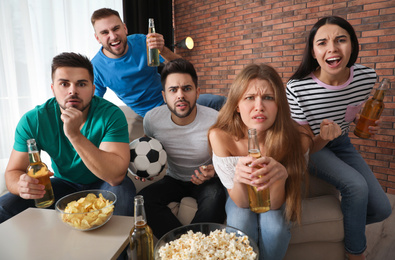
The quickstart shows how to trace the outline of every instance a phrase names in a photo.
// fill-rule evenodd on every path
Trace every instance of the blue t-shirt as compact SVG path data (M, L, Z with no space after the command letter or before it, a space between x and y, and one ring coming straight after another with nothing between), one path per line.
M51 98L43 104L36 107L25 114L18 123L15 134L14 150L21 152L27 152L27 140L33 138L36 140L38 151L43 150L47 152L51 158L52 166L55 176L74 183L85 184L89 184L99 180L85 165L64 133L63 126L63 122L60 117L61 113L59 106L55 98ZM86 121L81 129L81 133L98 148L102 142L118 142L129 143L127 123L124 113L118 107L102 98L94 96L91 103Z
M126 54L120 58L115 59L109 58L103 54L103 46L91 61L94 67L94 83L96 87L95 95L102 97L105 93L107 87L114 91L117 96L128 106L139 115L143 117L151 109L164 103L163 98L161 93L162 87L159 74L156 67L149 67L147 64L147 57L146 36L142 34L134 34L128 36L128 50ZM159 61L163 62L164 60L161 56Z

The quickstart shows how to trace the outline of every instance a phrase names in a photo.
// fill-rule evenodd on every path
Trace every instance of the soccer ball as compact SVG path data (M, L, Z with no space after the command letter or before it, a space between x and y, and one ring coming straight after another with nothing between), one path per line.
M167 160L167 154L162 144L156 139L149 137L142 137L132 141L129 145L130 149L130 162L128 170L132 175L137 176L143 178L150 178L159 175L164 168L166 164Z

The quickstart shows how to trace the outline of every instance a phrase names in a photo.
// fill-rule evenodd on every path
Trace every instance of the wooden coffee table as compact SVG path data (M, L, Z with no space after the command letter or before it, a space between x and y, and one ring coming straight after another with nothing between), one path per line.
M6 259L10 260L15 259L43 260L50 259L116 259L120 254L129 244L129 233L134 224L133 217L121 216L113 215L111 219L103 226L97 229L89 231L78 231L66 226L59 218L55 210L45 209L30 208L0 224L0 259Z

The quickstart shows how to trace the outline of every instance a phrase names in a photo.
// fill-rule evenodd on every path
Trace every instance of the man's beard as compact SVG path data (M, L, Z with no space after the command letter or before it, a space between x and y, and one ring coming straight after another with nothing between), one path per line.
M171 112L179 118L183 118L187 117L191 114L193 110L196 106L196 102L191 106L190 102L189 102L185 100L181 100L179 101L177 101L174 105L174 109L173 109L167 104L168 107ZM177 105L176 104L181 101L186 103L189 105L189 109L185 114L181 114L177 112L176 107L177 109Z
M81 111L82 112L87 108L89 107L92 101L91 99L85 106L80 109L79 109L72 105L71 107L73 107ZM66 106L62 105L58 102L60 108L64 110L68 109L67 108ZM68 99L77 99L81 100L78 97L74 96L73 96Z
M109 44L105 46L103 46L104 49L110 53L115 56L123 56L125 54L126 50L127 42L124 42L123 45L123 52L121 53L114 52Z

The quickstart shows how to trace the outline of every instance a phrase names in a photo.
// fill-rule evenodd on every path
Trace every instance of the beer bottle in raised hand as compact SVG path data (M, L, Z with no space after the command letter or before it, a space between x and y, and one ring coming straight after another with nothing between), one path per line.
M159 52L159 50L157 49L150 49L148 46L148 42L147 45L147 60L148 66L155 67L156 65L156 67L160 65ZM149 18L148 33L155 33L154 19L153 18Z
M366 102L363 109L354 131L355 135L361 138L365 138L366 139L371 137L371 133L369 131L368 126L375 126L375 121L379 119L384 108L384 102L383 102L385 91L389 89L390 82L388 78L384 78L379 86L376 90L372 98Z

